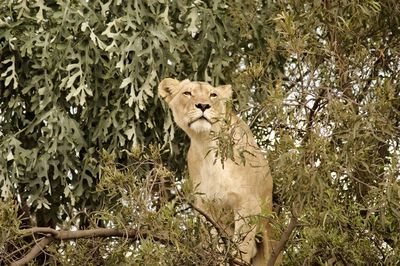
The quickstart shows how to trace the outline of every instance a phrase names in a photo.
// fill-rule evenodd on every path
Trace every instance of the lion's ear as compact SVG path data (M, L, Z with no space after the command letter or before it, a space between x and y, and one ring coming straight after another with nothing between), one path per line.
M220 92L220 93L223 98L230 99L232 96L232 86L230 85L220 85L222 86L218 86L217 88Z
M168 103L171 101L174 95L178 89L178 84L179 86L180 81L175 79L169 78L164 78L160 83L158 87L158 91L160 96Z

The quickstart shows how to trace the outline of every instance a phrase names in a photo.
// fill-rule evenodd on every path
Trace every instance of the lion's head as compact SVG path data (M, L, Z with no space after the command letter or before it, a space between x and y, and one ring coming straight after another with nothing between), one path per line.
M187 80L180 81L170 78L165 78L159 85L159 94L168 104L173 114L175 122L190 136L207 133L215 129L215 125L226 115L226 101L232 97L232 90L230 85L225 85L214 87L205 82L194 82Z

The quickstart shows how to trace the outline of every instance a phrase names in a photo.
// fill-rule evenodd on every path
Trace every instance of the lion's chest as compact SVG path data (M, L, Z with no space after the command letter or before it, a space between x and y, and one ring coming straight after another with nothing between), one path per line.
M225 161L223 166L219 160L214 161L214 157L209 154L204 158L193 161L189 166L190 173L196 193L199 193L203 197L209 200L218 200L226 204L231 205L232 197L237 194L238 187L240 187L241 179L235 172L234 165L231 161Z
M232 186L233 181L232 174L229 168L225 164L223 169L223 165L219 162L210 162L206 161L201 164L201 167L199 172L200 180L198 180L198 191L205 194L208 198L213 199L224 198L225 194L233 189Z

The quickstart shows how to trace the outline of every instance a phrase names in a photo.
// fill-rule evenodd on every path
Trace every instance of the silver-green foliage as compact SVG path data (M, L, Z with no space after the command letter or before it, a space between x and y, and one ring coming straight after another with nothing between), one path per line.
M95 207L98 196L91 191L98 178L98 153L103 148L109 151L151 142L163 142L166 147L171 146L174 129L170 115L160 115L165 112L154 93L161 76L205 78L207 64L213 62L207 77L216 81L223 77L223 69L233 61L228 52L233 43L223 21L219 19L219 13L226 13L227 5L222 2L213 4L210 9L205 3L192 4L187 1L2 1L0 20L0 122L0 180L3 198L19 196L23 202L27 201L32 210L41 209L51 209L49 219L58 220L58 208L62 204L68 208Z

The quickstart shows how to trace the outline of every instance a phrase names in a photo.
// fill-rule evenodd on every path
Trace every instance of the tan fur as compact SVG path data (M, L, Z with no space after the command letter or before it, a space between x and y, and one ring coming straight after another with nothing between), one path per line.
M265 266L271 254L271 242L269 238L268 226L262 225L263 245L256 245L255 237L257 229L250 221L249 217L253 217L261 213L262 209L271 210L272 204L272 179L268 165L249 128L241 119L226 110L226 101L231 98L232 90L230 85L214 87L204 82L179 81L175 79L166 78L159 85L159 94L168 104L173 114L175 122L187 133L191 140L187 159L190 177L197 196L195 204L216 219L222 217L215 210L227 209L233 210L233 221L224 220L225 224L234 223L234 237L243 239L239 246L242 258L247 262ZM222 163L220 158L216 158L217 144L215 139L211 138L211 132L217 133L222 129L231 136L234 149L234 160L228 159ZM224 118L231 122L227 128L226 123L222 122ZM245 160L243 161L240 156L241 152ZM264 247L257 251L257 246ZM206 118L199 119L202 115Z

